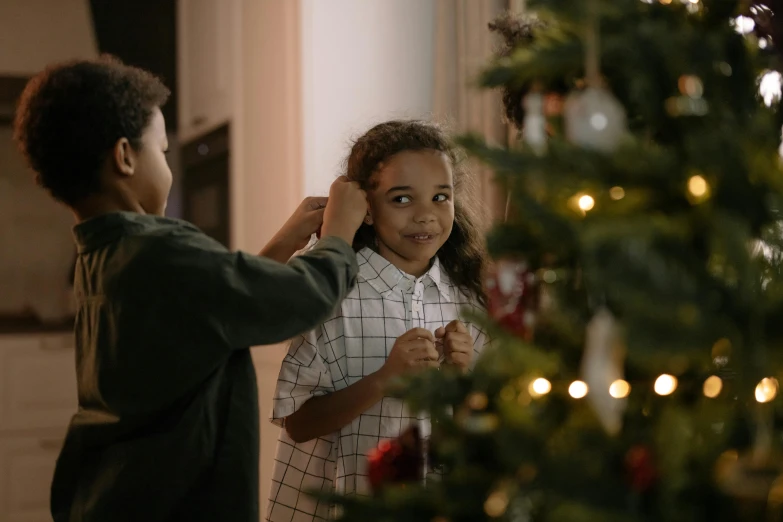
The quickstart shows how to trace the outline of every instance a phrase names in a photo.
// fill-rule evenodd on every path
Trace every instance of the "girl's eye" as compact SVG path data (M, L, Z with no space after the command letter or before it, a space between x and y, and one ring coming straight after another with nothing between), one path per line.
M449 198L448 195L444 194L437 194L433 199L434 201L439 202L443 202L448 201Z
M399 196L395 198L394 197L394 202L399 203L410 203L411 199L407 196Z

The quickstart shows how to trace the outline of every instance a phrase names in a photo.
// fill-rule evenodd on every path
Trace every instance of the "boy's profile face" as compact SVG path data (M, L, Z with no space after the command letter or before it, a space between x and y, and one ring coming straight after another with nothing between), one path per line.
M164 215L169 194L172 184L172 174L165 155L168 150L168 141L166 133L164 116L157 106L153 111L150 121L141 138L141 145L138 151L135 151L137 164L134 175L137 183L137 194L140 204L147 214Z
M146 214L163 216L165 211L168 197L172 183L172 175L165 156L168 149L168 142L165 126L165 121L161 111L156 107L153 111L148 124L142 134L139 147L133 148L125 141L125 146L121 145L122 139L115 151L115 159L121 172L124 176L124 183L130 190L133 197Z

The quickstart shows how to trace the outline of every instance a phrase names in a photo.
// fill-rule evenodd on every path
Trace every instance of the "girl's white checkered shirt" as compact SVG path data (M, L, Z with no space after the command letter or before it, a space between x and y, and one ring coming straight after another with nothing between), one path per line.
M421 327L433 331L459 318L467 325L474 341L474 362L488 342L487 335L476 326L462 319L464 310L478 311L480 305L476 300L452 284L436 259L427 273L418 278L405 274L373 250L366 248L356 254L360 272L357 285L343 302L336 314L315 330L293 340L281 368L275 394L271 420L278 425L311 398L345 388L381 368L397 338L412 328ZM300 522L333 519L332 507L315 501L304 493L309 490L336 491L341 494L370 494L366 473L366 454L383 440L396 437L413 422L420 422L423 436L429 436L429 423L425 417L412 416L400 399L386 397L339 431L298 445L282 430L279 440L267 519L272 522Z

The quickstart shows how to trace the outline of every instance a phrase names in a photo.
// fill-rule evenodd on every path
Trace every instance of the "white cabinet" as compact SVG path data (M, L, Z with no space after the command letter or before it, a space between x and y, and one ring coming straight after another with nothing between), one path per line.
M177 9L178 118L178 132L180 141L188 141L229 121L231 117L236 56L235 41L239 34L239 0L178 0Z
M49 506L51 482L56 462L64 437L64 431L53 430L49 433L41 432L27 435L7 436L0 437L0 520L7 522L52 522Z
M0 522L52 522L49 507L50 486L57 458L63 442L70 418L78 409L73 339L72 333L57 334L0 335Z

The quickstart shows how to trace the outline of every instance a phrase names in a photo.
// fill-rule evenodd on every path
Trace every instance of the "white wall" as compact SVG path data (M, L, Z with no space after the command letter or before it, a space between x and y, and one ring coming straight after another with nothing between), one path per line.
M304 195L326 195L333 179L342 172L342 163L349 151L350 143L375 123L394 118L428 117L432 110L432 98L435 1L431 0L301 0L302 70L304 177Z
M97 54L97 47L90 13L88 0L0 0L0 74L25 76L36 73L52 62L81 58L94 58Z

